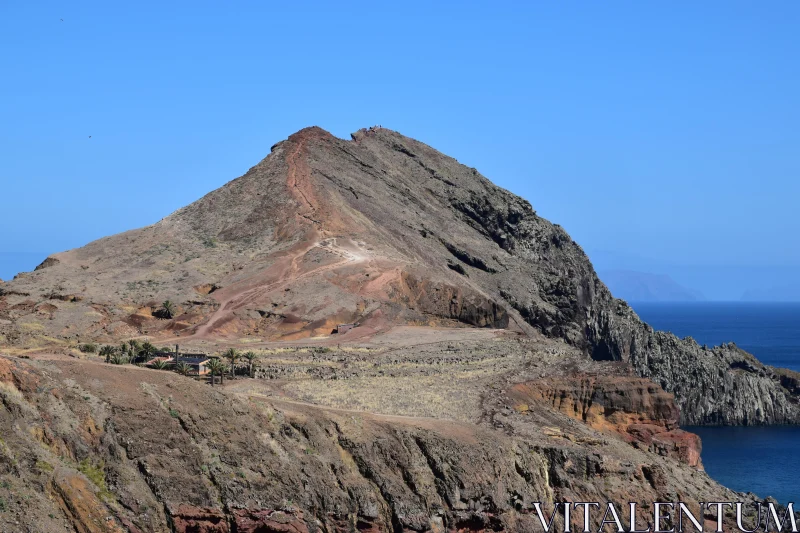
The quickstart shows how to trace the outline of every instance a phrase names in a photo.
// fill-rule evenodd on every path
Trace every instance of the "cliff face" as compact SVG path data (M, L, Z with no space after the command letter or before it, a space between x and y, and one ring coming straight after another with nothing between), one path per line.
M642 376L648 377L675 395L682 411L682 423L692 425L738 425L797 424L799 419L798 389L792 387L791 382L797 378L797 373L763 365L751 355L730 344L712 348L701 347L692 339L680 340L669 334L647 331L638 342L632 339L633 352L629 360Z
M269 340L293 340L330 335L337 323L362 322L378 329L400 324L501 328L563 340L597 360L624 361L674 395L684 424L763 424L800 422L798 395L790 374L767 367L732 346L707 349L649 328L598 279L586 255L562 228L538 216L528 202L496 186L479 173L417 141L385 129L358 131L350 142L338 139L318 128L306 128L273 147L270 155L242 176L152 226L103 239L79 249L53 255L36 270L0 286L0 343L29 347L88 339L113 342L132 336L211 341L257 336ZM176 304L175 318L161 321L157 308L167 299Z
M629 361L641 376L649 378L674 394L681 409L681 423L693 425L749 425L799 423L798 393L783 376L791 376L796 373L763 365L754 357L730 344L711 348L699 346L692 338L680 339L671 334L656 331L641 322L635 314L625 303L608 297L600 300L587 321L587 336L588 346L594 358Z
M529 404L546 404L565 415L578 420L595 429L614 432L636 447L661 455L671 456L693 467L701 467L701 443L697 435L679 429L679 412L672 395L665 392L659 386L643 378L617 376L589 376L573 375L568 378L536 380L517 384L509 391L509 396L515 403L518 410L526 411L530 408Z
M487 394L481 424L412 416L393 416L326 408L260 395L239 395L166 372L77 360L25 361L0 357L0 421L5 429L0 440L0 531L158 532L199 533L265 532L298 533L494 532L527 533L540 530L532 503L562 501L665 501L732 500L740 497L717 485L663 438L677 411L665 393L651 390L638 378L586 377L592 423L584 425L550 407L555 389L565 391L582 410L588 398L562 381L553 389L537 389L542 383ZM633 422L649 424L654 438L618 438L632 433ZM643 394L623 401L623 394L640 389ZM602 515L590 520L597 528Z
M521 312L528 322L548 334L560 336L585 350L596 360L615 360L629 362L641 376L651 379L673 394L681 410L681 423L689 425L734 425L795 424L800 421L800 391L792 385L799 377L797 373L764 365L751 355L731 344L710 348L698 345L692 338L680 339L671 334L655 331L641 320L625 302L613 298L604 286L589 272L583 282L554 286L539 285L545 290L544 300L555 298L558 302L554 311L531 298L520 303L519 294L504 290L507 301ZM558 320L569 316L566 328ZM577 333L582 326L584 335Z

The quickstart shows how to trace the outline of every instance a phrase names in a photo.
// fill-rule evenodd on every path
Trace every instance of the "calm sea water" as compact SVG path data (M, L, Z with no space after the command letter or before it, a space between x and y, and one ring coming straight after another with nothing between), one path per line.
M714 345L732 341L742 348L755 355L764 363L800 371L800 303L731 303L701 302L697 303L631 303L634 309L641 318L655 328L672 332L680 337L690 336L702 344ZM772 496L783 503L793 502L800 503L800 484L796 481L800 468L800 426L774 426L769 427L697 427L685 428L700 435L703 443L702 459L708 474L724 485L738 491L753 492L762 497Z

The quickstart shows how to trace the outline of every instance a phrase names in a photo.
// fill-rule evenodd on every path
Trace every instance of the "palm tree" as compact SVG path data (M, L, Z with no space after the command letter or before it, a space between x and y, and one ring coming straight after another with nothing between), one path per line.
M253 378L254 363L257 361L258 357L253 351L249 351L245 353L244 352L243 356L248 362L248 373L249 377Z
M105 363L109 363L111 358L116 352L116 347L109 345L105 345L100 349L99 356L105 356Z
M158 370L165 370L169 366L167 361L166 361L162 359L156 359L150 363L151 368Z
M179 363L175 366L175 371L181 375L183 376L187 376L191 373L192 369L191 366L183 362Z
M156 353L157 349L152 343L148 342L144 342L141 347L140 353L144 356L146 360Z
M111 364L120 365L125 364L129 362L129 359L123 354L116 353L110 357L109 361Z
M116 351L116 347L111 345L105 345L100 348L99 353L102 356L113 353Z
M162 304L160 311L161 316L164 318L169 319L173 318L175 312L175 308L173 303L169 300L165 300Z
M132 339L128 341L129 348L128 353L129 351L129 356L132 361L138 357L141 346L138 340Z
M235 373L236 362L242 355L233 348L229 348L224 354L224 357L230 361L230 368L231 376L234 377Z
M225 366L220 359L212 358L206 365L211 375L211 385L214 386L215 376L218 375L222 376L225 370ZM224 377L221 377L221 385L223 381Z

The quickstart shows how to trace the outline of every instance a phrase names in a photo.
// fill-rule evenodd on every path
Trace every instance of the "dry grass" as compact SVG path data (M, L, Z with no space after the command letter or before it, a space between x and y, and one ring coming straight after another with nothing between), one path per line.
M374 377L362 377L343 380L306 380L293 382L285 385L285 389L301 400L330 407L396 415L429 417L465 421L474 421L479 415L479 407L480 397L479 390L471 380L462 375L436 375L430 376Z
M25 399L23 395L12 383L0 382L0 397L4 405L14 405L23 413L27 416L34 418L37 413L36 409Z

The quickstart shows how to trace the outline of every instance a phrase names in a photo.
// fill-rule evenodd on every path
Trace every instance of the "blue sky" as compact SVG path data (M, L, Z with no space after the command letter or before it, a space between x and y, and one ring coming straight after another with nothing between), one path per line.
M790 283L800 271L797 207L800 189L800 60L800 2L472 2L315 3L229 2L38 2L0 1L0 151L0 278L31 267L49 253L79 246L95 238L152 223L241 174L267 154L271 145L303 127L316 124L343 138L359 128L377 123L421 140L477 169L500 185L529 199L540 214L564 226L601 267L638 268L667 273L714 298L735 299L746 289L769 283L760 272L782 272ZM734 278L719 273L736 269Z

